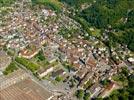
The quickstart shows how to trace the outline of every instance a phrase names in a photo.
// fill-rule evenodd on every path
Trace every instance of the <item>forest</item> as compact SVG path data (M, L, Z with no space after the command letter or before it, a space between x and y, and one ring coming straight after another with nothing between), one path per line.
M99 29L103 32L110 27L111 27L112 31L110 36L114 36L109 38L112 39L109 41L114 42L120 43L123 45L127 45L128 48L132 51L134 51L134 0L96 0L96 2L93 2L93 0L59 0L61 1L68 4L69 6L73 7L78 10L76 16L77 17L85 19L89 24L91 26ZM80 5L84 5L85 4L89 4L90 5L88 8L84 9L81 10ZM86 28L87 30L87 25ZM113 31L114 29L114 33ZM111 42L110 44L112 44Z
M7 6L15 2L15 0L0 0L0 7L5 6Z
M113 91L110 96L103 99L102 98L98 98L95 100L133 100L134 98L133 94L134 96L134 74L129 75L129 71L125 68L123 68L121 72L117 75L116 76L114 79L114 80L123 84L123 88L116 90Z
M61 2L67 3L68 5L77 7L78 8L81 4L86 3L93 2L93 0L58 0Z

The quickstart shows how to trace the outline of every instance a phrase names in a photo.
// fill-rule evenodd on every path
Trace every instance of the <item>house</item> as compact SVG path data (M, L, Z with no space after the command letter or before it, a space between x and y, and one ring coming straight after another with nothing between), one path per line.
M6 43L6 41L2 39L0 39L0 48L4 46Z
M66 57L65 53L58 51L59 55L59 60L63 62L66 61L67 61L67 55Z
M99 63L97 64L97 68L100 73L105 73L106 71L111 69L111 66L109 66L106 60L102 59L101 59Z
M96 65L96 60L93 56L93 55L90 54L86 61L86 65L92 68L96 67L97 63Z
M49 51L51 52L46 52L45 50L45 54L44 54L47 59L49 62L49 63L53 63L54 62L58 59L53 53L54 52Z
M95 83L95 84L91 86L89 90L91 94L91 96L89 97L93 98L97 97L101 92L103 90L102 86L98 83Z
M56 54L57 51L59 46L57 44L53 43L49 43L48 46L47 45L44 49L44 54L47 59L49 62L50 63L51 63L57 60L58 58Z
M83 88L84 84L86 84L87 81L91 78L92 78L93 74L92 72L87 72L81 80L79 84L79 87L82 88Z
M38 73L39 77L42 78L49 74L50 73L54 70L54 67L48 66L49 67L39 69L37 73Z
M44 9L42 11L43 15L47 17L50 16L55 16L56 15L53 11Z
M20 50L19 55L20 56L25 58L30 59L36 55L37 53L38 55L39 49L40 51L39 47L36 46L36 44L32 44L31 42L31 44L24 48L25 49Z
M85 68L78 70L78 72L76 74L80 79L84 77L84 76L87 72L88 70Z
M133 64L134 64L134 58L130 57L132 58L128 58L128 61Z
M119 87L116 83L112 82L102 91L103 92L99 95L103 98L104 98L110 95L113 90L118 89L119 89Z
M54 77L54 78L60 75L64 75L66 72L62 69L58 69L60 70L54 71L52 73L52 77Z

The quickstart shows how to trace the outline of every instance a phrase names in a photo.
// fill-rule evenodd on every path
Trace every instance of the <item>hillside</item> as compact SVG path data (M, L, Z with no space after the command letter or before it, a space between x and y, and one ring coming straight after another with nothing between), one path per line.
M134 51L134 0L97 0L93 2L93 0L61 0L61 1L66 3L78 10L76 16L84 19L89 23L91 27L95 27L103 31L104 33L109 27L112 29L111 34L112 37L109 37L111 42L118 42L116 43L126 44L130 50ZM83 6L81 5L87 5L85 4L89 4L91 5L84 8L86 9L79 8ZM111 44L113 43L109 43ZM112 40L113 39L115 40Z

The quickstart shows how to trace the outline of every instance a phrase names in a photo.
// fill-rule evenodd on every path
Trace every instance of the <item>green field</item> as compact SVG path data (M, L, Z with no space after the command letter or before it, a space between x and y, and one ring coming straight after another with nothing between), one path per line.
M85 3L90 3L94 1L92 0L59 0L59 1L67 3L69 5L77 7L81 7L79 6Z
M32 2L34 5L39 4L40 5L44 5L53 10L57 11L58 12L62 10L62 3L61 3L57 0L32 0Z
M39 52L33 59L33 61L37 62L40 66L45 67L49 65L49 63L45 57L43 53L43 51L39 51Z
M32 71L33 72L34 72L40 68L40 66L34 63L27 59L20 57L16 57L15 61L16 61L24 66L28 69Z
M11 62L9 66L7 67L3 73L5 75L7 75L13 72L18 69L16 63L15 62Z
M17 0L0 0L0 7L4 6L8 6L15 2Z

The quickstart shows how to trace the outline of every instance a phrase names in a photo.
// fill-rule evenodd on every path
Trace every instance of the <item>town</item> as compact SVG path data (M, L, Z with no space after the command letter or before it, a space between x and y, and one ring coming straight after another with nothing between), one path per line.
M116 77L119 72L120 74L122 70L128 70L130 74L134 72L134 53L129 50L126 46L118 44L118 48L112 48L110 52L108 47L101 41L95 37L89 35L86 31L82 29L82 25L75 20L68 16L67 16L65 11L58 13L44 6L42 7L36 7L32 9L32 5L30 0L23 0L20 4L20 1L16 2L9 7L0 7L0 14L2 14L0 24L0 92L0 100L77 100L83 96L85 98L79 100L88 100L93 99L99 97L104 98L110 95L112 91L118 89L122 88L122 85L116 81ZM105 35L100 38L105 40L109 37L104 33ZM92 33L96 32L95 28L91 27L90 30ZM88 40L84 39L88 37Z

